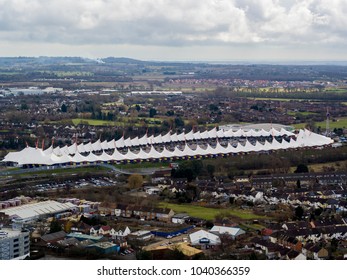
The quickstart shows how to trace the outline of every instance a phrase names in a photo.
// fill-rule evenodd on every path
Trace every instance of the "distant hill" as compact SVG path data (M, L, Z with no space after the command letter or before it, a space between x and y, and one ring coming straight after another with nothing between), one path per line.
M0 66L4 66L35 65L55 65L78 64L95 64L104 63L113 64L117 63L126 64L143 64L146 62L138 60L129 58L119 57L121 58L111 57L97 59L93 59L80 57L53 57L41 56L39 57L0 57Z
M138 60L130 58L120 57L119 58L115 57L109 57L105 58L101 58L102 61L106 63L116 63L133 64L143 64L146 62L144 61Z

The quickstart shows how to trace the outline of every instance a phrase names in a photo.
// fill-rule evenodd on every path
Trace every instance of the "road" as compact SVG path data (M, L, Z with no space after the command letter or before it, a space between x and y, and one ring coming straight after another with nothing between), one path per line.
M22 169L8 170L4 170L0 171L0 176L7 176L21 174L34 173L42 171L52 170L69 169L85 167L97 166L106 168L112 170L114 173L119 174L124 174L129 175L134 174L147 175L151 175L160 170L172 170L169 168L164 169L162 168L149 168L127 169L123 169L115 167L114 165L102 163L97 163L93 164L76 166L45 166L32 168Z

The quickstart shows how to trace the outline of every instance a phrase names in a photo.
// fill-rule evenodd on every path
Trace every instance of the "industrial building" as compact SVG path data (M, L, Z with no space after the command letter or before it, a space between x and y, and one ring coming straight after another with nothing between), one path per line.
M45 201L34 203L25 204L20 206L12 207L4 209L0 209L0 213L4 213L4 214L9 216L10 219L23 222L26 222L39 219L40 218L45 218L61 213L68 211L75 211L77 206L69 202L65 203L61 203L56 201L49 200Z

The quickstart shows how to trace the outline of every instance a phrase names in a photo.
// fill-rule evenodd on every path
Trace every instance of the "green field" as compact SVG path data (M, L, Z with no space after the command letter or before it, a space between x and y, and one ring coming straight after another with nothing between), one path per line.
M161 124L164 119L158 118L143 118L145 117L137 118L127 117L123 117L116 121L99 120L91 119L85 119L79 118L71 119L72 122L74 126L76 126L80 124L87 124L93 126L115 126L124 127L131 124L132 125L139 127L147 126L150 127L156 126Z
M116 122L112 121L101 120L87 119L75 118L77 119L72 119L72 122L74 126L85 123L89 125L96 126L109 126L116 125Z
M91 72L90 72L80 71L82 72L76 71L40 71L41 73L46 74L51 74L56 75L56 76L61 78L68 77L76 76L81 77L91 76L95 75Z
M295 129L301 129L305 128L307 124L305 123L298 123L300 124L295 124L293 125Z
M238 209L222 209L210 208L188 204L171 204L173 203L160 202L159 205L161 207L168 208L172 209L175 213L186 213L191 216L207 220L212 220L218 215L222 213L229 216L234 216L241 219L247 220L260 219L264 219L268 217L256 215L249 211L242 210Z
M307 116L312 115L317 115L317 113L313 112L306 111L302 112L295 112L291 111L293 112L289 112L286 114L294 116L299 115Z
M298 99L292 98L294 99L280 98L257 98L259 97L255 98L249 97L246 99L255 100L261 100L259 101L264 100L264 101L268 100L279 101L288 102L295 99L296 100L305 100L303 99Z
M340 128L347 128L347 117L344 117L340 118L335 121L330 121L329 123L330 131L331 129ZM326 126L326 121L321 121L323 122L317 122L315 123L316 127L320 127L319 126L324 129ZM301 129L305 127L306 125L306 123L300 123L298 124L294 124L294 127L297 129Z

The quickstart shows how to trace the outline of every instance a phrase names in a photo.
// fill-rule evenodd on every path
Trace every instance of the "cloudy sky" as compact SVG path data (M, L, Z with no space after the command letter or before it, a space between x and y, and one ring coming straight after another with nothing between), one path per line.
M0 56L38 56L42 55L57 56L81 56L94 58L109 56L156 60L182 60L197 61L260 60L347 60L347 0L134 0L0 0Z

